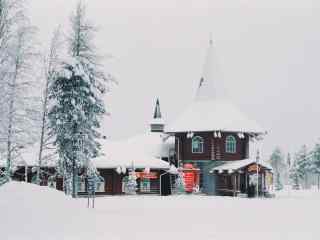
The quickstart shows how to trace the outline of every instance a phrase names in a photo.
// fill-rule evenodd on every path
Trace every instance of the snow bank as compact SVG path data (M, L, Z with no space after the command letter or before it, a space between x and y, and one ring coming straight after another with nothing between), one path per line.
M115 196L96 198L96 209L86 209L86 199L74 200L55 190L24 183L18 183L12 182L0 188L0 217L1 240L37 240L52 239L63 240L106 239L110 240L127 239L136 239L169 240L173 239L196 240L258 240L320 240L318 217L320 210L320 193L316 191L284 191L279 193L276 199L246 199L227 197L195 196L189 195L163 197L155 196Z
M109 239L110 233L107 234L97 222L94 214L94 210L86 208L85 202L81 202L65 196L63 193L56 190L31 184L27 184L22 182L11 182L0 187L0 212L1 216L0 221L0 240L57 240L71 240L75 239L80 240L89 239ZM92 238L92 233L96 234L99 237Z

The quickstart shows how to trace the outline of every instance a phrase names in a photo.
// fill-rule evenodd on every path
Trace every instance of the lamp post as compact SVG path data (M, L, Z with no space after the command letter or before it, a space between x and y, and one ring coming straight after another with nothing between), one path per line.
M176 153L177 157L176 155L177 159L177 166L179 169L180 165L180 138L178 137L174 138L177 139L177 155Z
M257 181L256 189L257 199L259 196L259 164L258 166L260 156L259 155L259 150L257 150L256 161L257 168L256 166Z

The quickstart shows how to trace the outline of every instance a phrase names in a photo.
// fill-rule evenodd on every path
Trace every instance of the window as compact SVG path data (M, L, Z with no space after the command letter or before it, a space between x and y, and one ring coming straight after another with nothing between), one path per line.
M236 140L234 136L230 135L228 136L227 136L225 145L226 144L225 148L226 146L226 153L236 153Z
M192 153L203 153L203 144L204 146L203 138L199 136L195 136L197 137L193 137L192 140Z

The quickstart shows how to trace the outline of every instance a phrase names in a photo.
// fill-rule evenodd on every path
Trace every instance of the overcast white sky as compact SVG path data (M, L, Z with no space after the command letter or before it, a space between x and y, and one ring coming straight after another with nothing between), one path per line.
M151 119L156 96L160 98L161 110L167 122L172 121L192 101L200 78L210 31L213 33L216 48L228 93L231 99L241 110L254 119L270 133L265 139L263 152L266 157L277 144L285 151L296 151L304 142L310 146L320 137L320 112L319 108L320 70L319 64L320 48L320 0L232 0L228 1L208 0L103 0L87 0L89 18L101 28L96 37L97 45L103 54L112 54L114 58L105 61L106 70L115 75L119 83L106 98L112 116L105 120L109 127L108 135L112 138L122 138L143 132ZM29 0L31 22L39 28L39 36L44 47L50 38L53 29L58 25L66 26L70 13L74 8L76 0Z

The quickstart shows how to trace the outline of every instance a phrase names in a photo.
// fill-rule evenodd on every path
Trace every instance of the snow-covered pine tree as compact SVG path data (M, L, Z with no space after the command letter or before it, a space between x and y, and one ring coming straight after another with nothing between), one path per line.
M52 133L55 135L57 148L61 164L62 173L67 186L66 193L69 194L71 189L73 197L76 197L76 180L78 168L83 166L99 154L100 145L97 140L100 138L99 128L101 118L106 112L102 96L106 91L105 82L111 80L110 76L106 76L102 70L92 41L95 28L90 24L86 18L85 6L81 0L77 6L75 13L71 17L71 28L68 34L68 49L69 57L62 65L62 70L49 89L49 98L54 101L52 107L49 112L49 118L51 123ZM77 153L81 147L82 157L77 157ZM69 184L73 182L72 186Z
M317 175L317 182L318 190L320 190L320 143L316 143L313 149L312 155L311 170L311 171Z
M303 180L304 182L304 187L307 187L308 183L308 172L310 172L311 160L312 159L308 157L308 153L306 145L303 145L299 151L297 152L295 157L296 157L295 161L296 165L296 171L299 178L299 180Z
M184 181L183 172L181 171L180 170L177 176L175 185L176 189L176 192L179 194L185 193L185 185Z
M286 181L287 185L290 185L290 175L289 177L290 173L291 165L292 165L291 154L289 153L288 152L286 160L285 175L285 183Z
M299 174L297 162L297 156L295 155L294 161L291 165L289 173L289 178L293 189L297 189L296 190L300 188L299 181Z
M290 170L292 162L291 158L291 154L289 152L287 155L287 160L286 161L288 170L289 168Z
M281 180L282 177L285 169L285 164L283 154L280 148L278 146L273 152L270 158L270 163L274 171L275 183L275 188L276 190L280 190L283 188L283 184Z

